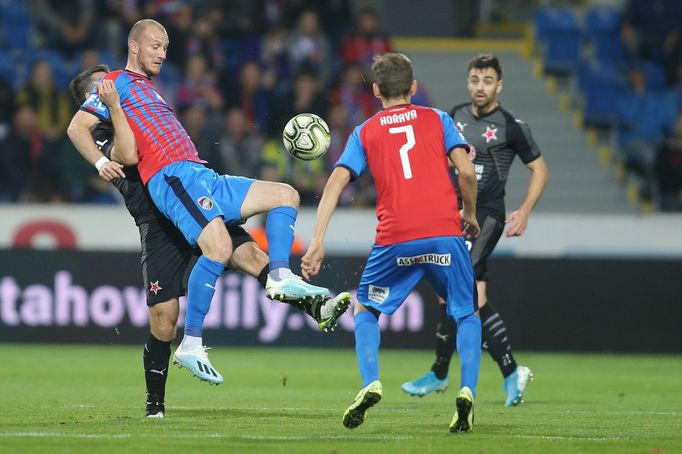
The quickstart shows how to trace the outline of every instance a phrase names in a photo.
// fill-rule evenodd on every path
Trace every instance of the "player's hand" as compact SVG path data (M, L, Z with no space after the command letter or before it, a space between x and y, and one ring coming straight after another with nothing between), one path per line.
M464 210L460 211L462 222L462 227L463 233L466 239L472 239L478 237L480 233L480 228L475 215L474 215Z
M103 102L110 108L120 106L120 100L118 92L112 80L106 79L96 83L97 88L100 99Z
M118 163L113 161L109 161L102 165L99 172L100 177L107 181L119 178L125 178L122 165Z
M508 215L505 221L508 225L506 232L507 237L517 236L521 236L526 230L528 221L529 213L522 209L513 212Z
M301 270L304 278L309 279L319 273L325 254L324 248L322 244L318 242L313 242L308 249L302 258L301 265Z

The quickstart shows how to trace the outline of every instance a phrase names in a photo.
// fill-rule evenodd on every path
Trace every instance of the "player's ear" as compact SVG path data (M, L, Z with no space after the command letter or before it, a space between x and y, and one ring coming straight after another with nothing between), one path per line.
M502 91L503 85L503 81L501 80L499 80L497 84L496 93L497 94L498 94Z
M417 81L415 80L413 80L411 85L409 95L410 97L414 96L417 90Z
M376 83L373 83L372 86L373 94L376 98L381 99L381 93L379 87Z
M139 44L134 40L129 40L128 43L128 48L130 52L131 53L135 55L138 53L139 49Z

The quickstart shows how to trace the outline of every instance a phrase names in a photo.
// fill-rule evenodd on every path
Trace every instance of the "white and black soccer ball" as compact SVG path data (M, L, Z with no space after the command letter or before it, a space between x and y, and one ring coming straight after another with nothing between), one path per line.
M328 151L330 143L330 129L324 120L315 114L309 113L303 113L295 116L288 121L283 131L283 142L285 147L289 154L295 158L306 161L310 161L318 158L322 156Z

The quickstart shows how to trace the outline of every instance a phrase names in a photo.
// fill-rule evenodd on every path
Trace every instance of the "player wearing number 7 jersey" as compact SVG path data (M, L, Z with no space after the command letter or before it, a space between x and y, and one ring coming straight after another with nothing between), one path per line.
M343 416L343 425L352 429L362 424L367 410L382 398L382 388L378 371L378 352L380 341L378 318L381 313L388 314L395 312L422 278L426 278L447 304L448 314L456 320L458 328L457 347L461 360L461 389L457 396L455 414L450 425L451 432L470 431L473 426L473 404L480 362L481 323L477 313L477 300L473 269L463 235L478 236L479 229L476 219L476 179L473 166L467 155L468 145L446 113L430 108L411 105L410 100L416 89L410 60L402 54L390 53L376 59L372 67L375 81L373 88L375 96L381 99L384 109L356 128L326 185L319 205L311 245L302 260L303 275L309 277L319 272L324 255L323 241L324 235L343 188L368 168L372 173L378 196L376 211L379 222L375 241L359 284L355 309L356 353L364 386ZM451 208L459 202L449 174L449 161L457 168L463 206L462 216Z

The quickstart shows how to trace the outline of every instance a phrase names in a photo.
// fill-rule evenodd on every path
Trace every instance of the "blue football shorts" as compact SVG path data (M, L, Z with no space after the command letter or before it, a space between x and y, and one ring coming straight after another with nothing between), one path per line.
M360 303L389 315L396 311L422 278L426 278L435 290L447 303L448 313L456 319L472 314L477 310L477 300L474 274L469 253L463 237L454 236L421 239L385 246L373 246L360 281L357 296Z
M249 190L255 179L237 176L221 175L201 164L189 161L182 161L170 164L159 171L150 179L147 185L151 198L162 214L172 221L191 245L196 246L198 237L205 226L214 218L222 216L226 223L241 223L241 206Z

